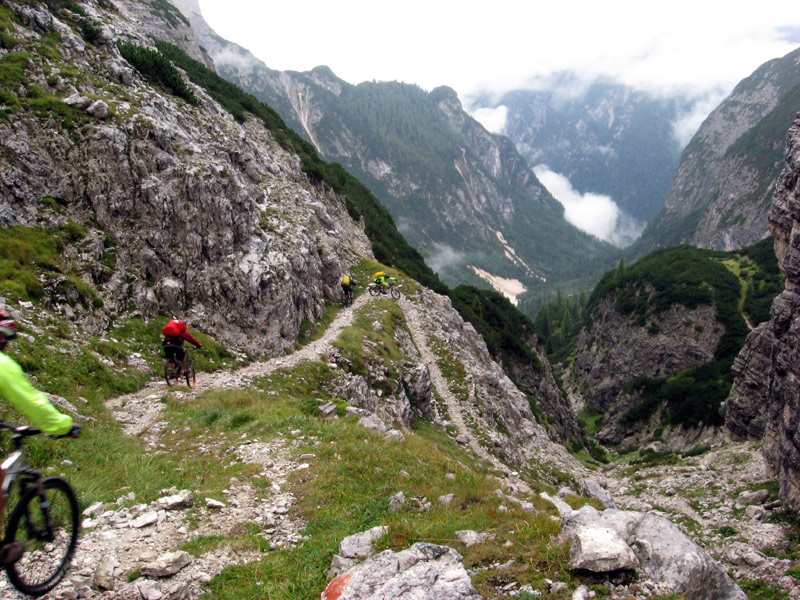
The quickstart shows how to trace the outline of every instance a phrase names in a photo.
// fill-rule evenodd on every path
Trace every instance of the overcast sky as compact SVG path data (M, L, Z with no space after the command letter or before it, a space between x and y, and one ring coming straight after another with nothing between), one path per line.
M656 3L639 0L550 0L546 2L507 0L487 2L439 0L381 2L374 0L318 0L266 2L247 0L198 0L205 19L220 35L247 48L272 69L304 71L325 63L345 81L394 80L415 83L428 90L443 84L454 88L463 99L475 90L502 90L526 86L532 79L566 69L588 74L603 73L639 87L654 89L708 90L722 86L726 91L768 59L779 57L800 46L800 12L796 0L721 1L717 0L674 0Z

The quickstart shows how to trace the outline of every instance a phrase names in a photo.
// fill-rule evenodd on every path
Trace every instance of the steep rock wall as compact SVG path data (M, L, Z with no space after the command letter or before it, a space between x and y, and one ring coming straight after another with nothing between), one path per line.
M773 303L770 322L760 325L748 338L745 347L736 362L737 377L725 406L726 425L738 436L759 436L763 430L763 449L769 468L779 481L781 498L796 510L800 508L800 384L800 361L797 356L800 345L800 113L787 135L786 166L778 181L769 219L771 229L775 237L775 248L781 268L786 278L786 289Z

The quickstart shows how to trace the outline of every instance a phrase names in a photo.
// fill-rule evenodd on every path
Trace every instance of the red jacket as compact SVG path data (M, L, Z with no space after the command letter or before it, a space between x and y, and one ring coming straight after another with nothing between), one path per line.
M191 334L188 333L186 324L182 321L172 320L164 326L161 333L165 336L164 343L167 343L182 346L185 340L188 341L196 347L200 349L201 345Z

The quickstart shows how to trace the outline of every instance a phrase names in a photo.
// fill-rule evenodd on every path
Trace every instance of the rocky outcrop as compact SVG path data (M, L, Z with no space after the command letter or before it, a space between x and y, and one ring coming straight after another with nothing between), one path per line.
M527 346L539 359L537 365L528 360L521 360L514 357L508 357L501 361L505 370L520 390L527 394L546 415L544 424L553 440L566 445L572 441L583 440L584 436L569 401L556 380L552 366L546 357L544 350L535 335L524 340Z
M576 357L571 369L573 381L577 383L589 404L600 411L608 410L626 383L636 377L666 378L690 366L702 364L710 360L722 334L721 328L717 327L715 311L711 306L703 305L691 310L678 305L661 313L653 314L647 324L638 323L635 318L621 314L609 299L601 300L588 328L582 331L576 346Z
M174 313L229 344L258 353L276 354L295 342L301 323L322 316L325 300L339 296L338 281L353 259L352 251L371 256L370 245L359 226L349 216L342 198L309 184L296 156L283 151L261 123L251 118L241 125L200 89L193 89L201 102L194 107L150 83L123 59L113 41L119 38L147 47L150 43L133 19L143 7L123 1L112 19L98 5L86 4L89 15L104 22L104 35L94 44L85 43L55 14L48 20L22 20L13 34L35 43L54 39L50 34L61 33L56 52L69 57L69 71L61 60L44 57L27 65L27 84L53 96L54 112L10 114L0 128L0 213L3 223L56 228L75 221L87 230L84 240L65 253L76 273L97 287L99 298L92 307L58 293L60 274L46 275L43 283L50 301L78 314L75 320L90 330L101 330L119 315L135 307L146 317ZM168 28L173 39L193 36L187 25L177 18ZM113 115L90 110L99 101L112 108ZM55 117L55 108L69 112L72 122Z
M418 348L424 342L444 377L437 385L449 387L451 401L458 404L458 414L446 406L438 406L443 425L456 425L458 429L465 428L471 433L466 438L481 439L490 453L517 467L524 466L537 470L548 464L539 474L544 479L551 480L550 466L556 466L560 471L576 475L584 475L581 467L566 451L564 447L551 441L546 431L533 414L528 397L517 387L492 358L483 339L471 324L464 321L447 297L422 289L409 299L401 301L413 337Z
M356 566L332 581L322 594L322 600L375 600L389 598L400 600L411 600L419 598L446 598L450 600L480 600L481 596L475 589L468 574L461 561L461 555L449 547L426 543L417 543L408 549L397 553L387 550Z
M786 167L778 180L769 219L770 227L775 237L775 248L781 269L786 277L786 290L773 301L770 321L762 325L749 336L736 365L737 378L725 406L726 424L739 436L757 436L763 431L763 450L770 470L779 480L781 498L795 509L800 508L800 407L797 383L800 379L800 362L797 358L797 349L800 345L800 114L787 134Z

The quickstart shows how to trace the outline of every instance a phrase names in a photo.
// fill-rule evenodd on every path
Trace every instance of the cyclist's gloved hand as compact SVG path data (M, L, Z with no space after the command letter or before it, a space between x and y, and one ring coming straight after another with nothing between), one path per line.
M67 435L67 437L76 438L80 436L82 430L82 426L78 423L73 423L72 427L70 431Z

